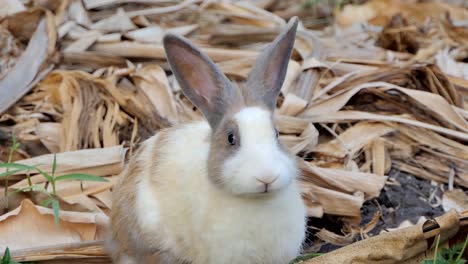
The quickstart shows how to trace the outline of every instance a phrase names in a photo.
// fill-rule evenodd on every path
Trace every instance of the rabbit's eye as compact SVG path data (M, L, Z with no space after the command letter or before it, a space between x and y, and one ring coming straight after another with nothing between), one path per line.
M233 133L229 133L228 136L228 143L231 145L235 145L236 143L236 139Z

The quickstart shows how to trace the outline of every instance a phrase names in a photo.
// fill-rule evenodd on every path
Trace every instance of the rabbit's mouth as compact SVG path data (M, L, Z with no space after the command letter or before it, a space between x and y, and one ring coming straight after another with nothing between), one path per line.
M277 193L277 191L270 191L266 192L262 192L250 193L242 195L243 196L248 198L259 199L269 199L271 197L275 196Z
M258 199L260 198L265 199L269 199L267 198L273 197L277 195L282 192L283 189L285 189L286 188L277 189L270 189L270 187L267 187L269 188L262 191L253 192L249 193L245 193L240 195L241 196Z

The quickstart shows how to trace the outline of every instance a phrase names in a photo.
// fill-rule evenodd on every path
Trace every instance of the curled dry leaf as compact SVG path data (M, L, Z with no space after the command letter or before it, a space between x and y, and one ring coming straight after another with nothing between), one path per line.
M18 41L10 31L5 28L0 26L0 45L2 48L0 52L0 80L4 78L9 71L13 68L20 56L24 49L22 44Z
M23 200L22 204L17 208L4 215L0 216L0 230L2 234L0 238L0 249L3 253L7 246L12 250L18 250L41 246L48 246L60 244L95 240L100 238L97 235L97 230L105 225L108 220L106 216L101 213L89 213L60 211L60 226L58 229L55 223L52 209L42 207L35 205L29 200Z
M31 26L35 28L34 34L32 34L27 47L18 59L16 63L7 74L4 78L0 80L0 113L2 113L28 92L38 81L43 78L45 74L51 70L51 67L41 68L54 51L56 39L55 26L53 23L53 19L47 11L43 12L39 11L35 13L42 13L38 18L37 24ZM19 28L16 28L14 23L9 23L9 31L28 37L30 28L21 25ZM28 16L29 12L25 11L15 16ZM13 17L8 19L14 21ZM10 31L12 30L19 30L17 31Z
M136 26L131 20L124 10L119 8L116 14L112 16L99 21L91 25L90 28L104 33L121 32L125 32L131 30L133 30L137 28Z
M462 212L468 210L468 195L461 189L455 189L453 190L449 190L444 192L442 199L442 205L444 209L444 211L449 211L453 209L461 213Z
M18 0L4 0L0 9L0 20L4 17L10 15L26 10L22 2Z
M441 234L440 243L444 242L457 233L460 227L459 218L461 216L452 210L444 215L431 220L394 231L386 233L360 241L339 249L304 262L308 264L323 263L359 263L374 262L397 263L419 263L422 261L417 262L413 259L420 255L425 256L426 250L432 250L426 239L434 239L436 235ZM335 243L343 242L343 238L325 231L321 231L327 239L332 239L337 240Z
M60 151L74 150L91 147L109 147L119 145L122 139L130 140L131 130L122 131L131 127L135 124L135 119L146 120L148 121L139 123L140 134L147 137L158 128L167 126L168 122L164 119L156 120L160 115L155 107L149 102L155 98L150 96L159 90L162 94L166 88L164 81L155 80L153 76L147 77L148 81L160 86L148 87L147 81L140 81L141 86L136 88L124 77L113 75L104 80L82 72L76 72L54 71L35 88L40 92L41 97L31 98L32 102L40 105L40 110L46 110L41 108L44 100L60 110L64 114L56 121L61 121L61 130L59 140Z
M366 146L370 145L373 141L378 139L383 136L395 131L395 129L385 124L379 123L378 124L367 122L361 122L351 127L343 132L335 139L318 145L313 151L317 153L329 156L333 156L343 158L347 155L351 155L351 156L360 151Z
M51 173L54 155L56 155L57 164L56 169L56 174L83 173L94 174L100 176L104 176L121 173L123 167L124 157L127 150L121 146L114 146L116 147L93 149L84 149L75 151L58 153L56 154L49 154L19 161L17 163L25 165L34 166L48 173ZM26 187L26 182L22 186L20 181L17 186L19 188ZM0 173L4 173L7 168L0 168ZM23 174L26 172L20 172L15 175Z
M458 20L464 20L468 18L468 11L462 8L458 8L442 2L426 2L414 3L409 1L399 0L374 0L362 5L348 5L338 14L337 19L338 23L343 26L347 26L361 22L368 22L377 25L384 26L396 14L401 13L405 18L422 23L429 17L434 19L438 19L447 12L453 17Z
M360 209L365 199L369 199L378 196L386 181L386 177L379 176L374 174L330 169L317 167L308 163L303 161L299 161L299 165L302 173L300 185L303 194L306 200L310 200L321 205L325 213L349 216L360 216Z

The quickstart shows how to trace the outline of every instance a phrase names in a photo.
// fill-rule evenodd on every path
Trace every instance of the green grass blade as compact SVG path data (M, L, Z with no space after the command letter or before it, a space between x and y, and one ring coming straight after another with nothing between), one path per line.
M433 264L436 264L437 262L438 250L440 239L440 234L439 234L436 239L435 251L434 252Z
M35 169L47 179L47 181L48 181L52 184L54 182L54 178L50 175L47 173L36 167Z
M55 176L56 168L57 166L56 155L54 152L54 157L52 167L52 176Z
M50 194L42 185L38 184L33 184L32 186L28 186L21 188L9 193L8 195L10 195L14 193L22 192L27 191L38 191L47 194L49 197L50 195Z
M47 207L51 204L54 199L55 198L50 197L52 198L45 199L47 200L42 201L41 205L44 207Z
M30 170L36 169L34 168L36 167L23 164L15 163L0 163L0 168L9 168L20 169L20 168L25 170L29 169Z
M0 173L0 178L7 177L23 171L27 171L34 170L35 168L35 167L27 165L16 163L1 163L0 166L0 168L6 168L7 170L6 172L2 173ZM15 170L10 170L10 169L14 169Z
M8 177L15 174L26 170L22 169L17 169L15 170L10 170L3 173L0 173L0 178L4 177Z
M21 264L17 262L11 260L11 256L9 248L7 247L5 250L5 252L2 258L1 260L0 258L0 264Z
M307 254L301 255L297 257L288 264L293 264L302 262L319 256L323 255L323 253L309 253L311 254Z
M14 135L12 135L12 144L11 149L12 151L16 151L19 148L20 144L17 140L16 136Z
M11 257L9 248L8 247L6 248L0 263L3 264L9 264L11 260Z
M462 256L463 256L464 252L466 249L468 242L468 236L467 234L465 241L461 250L456 260L456 262L461 260Z
M44 186L37 184L35 184L31 186L31 188L33 191L37 191L47 194L49 196L51 196L50 192L43 187Z
M55 199L52 200L52 205L54 216L55 223L58 227L59 225L59 220L60 222L59 215L59 201Z
M15 169L16 172L15 173L17 172L29 170L33 170L37 169L33 166L26 165L17 163L0 163L0 168L13 169ZM2 173L1 175L5 174L6 173Z
M77 173L75 174L68 174L59 176L55 178L55 181L72 180L88 181L103 182L108 182L108 180L102 177L94 175Z

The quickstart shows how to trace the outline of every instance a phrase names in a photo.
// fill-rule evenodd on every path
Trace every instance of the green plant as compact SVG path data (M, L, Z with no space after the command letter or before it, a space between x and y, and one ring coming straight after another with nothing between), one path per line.
M344 3L344 1L342 0L306 0L302 3L301 8L304 9L308 9L312 8L318 4L325 4L329 6L334 6L335 9L341 9Z
M309 253L311 254L307 254L301 255L297 257L289 263L292 264L299 263L303 261L311 259L315 257L317 257L323 254L324 253Z
M307 0L303 2L301 8L304 9L309 9L316 5L319 1L317 0Z
M425 260L420 263L423 264L463 264L467 262L467 260L462 258L467 246L468 242L468 234L466 237L465 242L455 245L451 248L442 248L439 253L438 250L439 242L440 238L439 234L436 241L436 245L434 254L434 258L431 260Z
M68 174L56 176L57 162L56 154L54 154L54 158L53 160L51 174L39 169L38 165L33 165L33 166L10 162L12 154L19 146L15 139L13 139L13 144L11 148L8 162L0 164L0 168L6 168L6 172L0 174L0 178L5 176L5 179L14 174L25 171L28 181L28 186L17 190L14 192L39 191L44 193L49 197L42 202L42 205L48 207L49 205L52 207L54 214L54 219L57 226L59 225L59 212L60 208L59 203L59 199L56 192L56 183L60 181L72 180L89 181L105 182L108 180L106 179L95 175L79 173ZM30 171L35 171L42 175L47 180L45 189L43 186L36 184L32 184L29 175ZM5 196L10 195L15 192L9 193L6 185L5 190ZM52 192L47 191L47 186L50 184L52 188ZM6 184L8 184L7 180Z
M0 259L0 264L18 264L20 263L11 260L11 257L10 252L8 246L5 250L5 251L1 260Z

